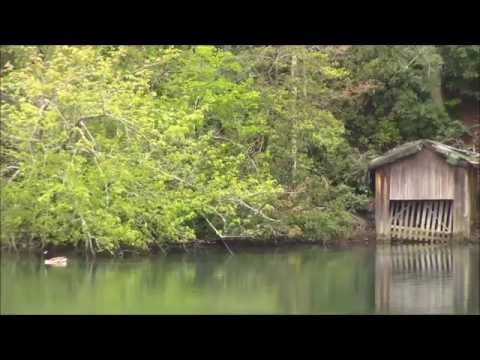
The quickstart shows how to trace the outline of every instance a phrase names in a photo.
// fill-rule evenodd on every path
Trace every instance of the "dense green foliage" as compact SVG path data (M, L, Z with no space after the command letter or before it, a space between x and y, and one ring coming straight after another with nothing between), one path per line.
M1 48L0 68L1 92L1 244L11 247L66 244L84 248L88 252L111 252L128 247L143 249L167 242L184 242L199 239L294 237L315 240L327 240L349 235L359 223L356 214L366 208L369 192L365 180L367 161L373 156L404 141L420 138L443 140L461 135L464 130L460 122L449 114L448 105L437 93L443 82L471 96L479 93L472 85L478 77L478 47L388 46L252 46L247 47L181 46L14 46Z

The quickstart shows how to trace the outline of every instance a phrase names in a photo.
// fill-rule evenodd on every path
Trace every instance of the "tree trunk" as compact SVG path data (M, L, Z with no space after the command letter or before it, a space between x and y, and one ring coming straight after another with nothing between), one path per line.
M442 94L441 68L439 67L431 71L431 75L432 87L430 91L433 100L436 105L443 109L444 109L444 102Z
M297 139L297 129L296 118L295 115L292 119L292 184L295 185L296 176L297 170L297 154L298 150ZM293 85L293 92L295 105L295 109L297 106L297 88L295 82L296 71L297 65L297 58L296 54L292 54L291 73L291 78Z

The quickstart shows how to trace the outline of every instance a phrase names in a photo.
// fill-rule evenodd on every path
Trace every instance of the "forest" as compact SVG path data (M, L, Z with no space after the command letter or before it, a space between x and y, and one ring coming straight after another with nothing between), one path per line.
M349 45L271 46L222 45L186 46L4 46L0 47L0 131L1 247L13 249L42 249L49 246L68 246L90 253L118 254L127 249L146 251L169 244L185 244L206 240L225 242L235 240L281 241L285 239L328 242L353 238L366 229L372 196L368 182L367 167L369 160L406 141L430 139L477 152L480 57L480 46Z

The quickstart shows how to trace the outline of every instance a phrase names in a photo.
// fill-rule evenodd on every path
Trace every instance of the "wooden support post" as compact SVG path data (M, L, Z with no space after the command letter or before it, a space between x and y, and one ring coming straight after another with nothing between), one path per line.
M469 192L469 188L468 173L466 169L458 166L455 170L455 181L453 215L453 239L457 241L467 240L470 236L470 229L471 225L470 212L471 208Z
M390 241L390 232L391 226L390 221L390 211L389 206L390 202L389 195L390 191L389 187L389 171L384 169L380 169L376 171L375 176L376 193L375 196L375 216L377 239L381 241Z

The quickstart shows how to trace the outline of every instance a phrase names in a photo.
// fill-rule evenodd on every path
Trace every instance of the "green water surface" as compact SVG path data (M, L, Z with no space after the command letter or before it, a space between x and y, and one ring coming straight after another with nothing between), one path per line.
M172 254L165 256L117 260L70 258L66 268L53 268L43 265L41 258L2 254L1 262L1 314L374 314L378 313L407 314L419 313L436 314L454 314L479 313L479 246L444 247L440 246L399 246L359 247L343 250L327 250L316 246L285 249L239 250L232 256L224 251L217 250L194 254Z

